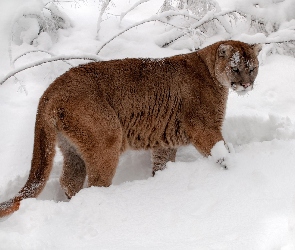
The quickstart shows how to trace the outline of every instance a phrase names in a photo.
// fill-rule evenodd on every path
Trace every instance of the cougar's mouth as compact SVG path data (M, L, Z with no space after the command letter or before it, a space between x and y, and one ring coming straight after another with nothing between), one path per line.
M241 83L231 82L231 84L230 84L232 89L238 91L247 91L252 90L253 86L254 85L249 82L245 83Z
M231 82L231 89L232 89L237 92L243 94L247 93L247 92L252 90L253 88L253 84L249 83L241 83Z

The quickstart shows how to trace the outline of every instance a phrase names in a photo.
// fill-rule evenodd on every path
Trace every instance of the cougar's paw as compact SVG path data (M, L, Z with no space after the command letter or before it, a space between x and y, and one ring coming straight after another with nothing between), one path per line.
M218 159L216 163L221 164L219 165L224 165L225 161L225 158L222 158ZM227 167L225 166L224 166L225 168Z
M225 141L218 141L211 150L211 156L214 161L219 164L226 169L227 168L226 159L229 153L229 149L227 145L223 142Z

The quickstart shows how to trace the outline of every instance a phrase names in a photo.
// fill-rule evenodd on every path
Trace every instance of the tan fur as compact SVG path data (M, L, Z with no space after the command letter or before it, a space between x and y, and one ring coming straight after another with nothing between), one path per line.
M40 99L36 119L33 158L28 181L18 194L10 200L0 204L0 217L7 215L19 208L20 201L25 198L36 197L42 190L47 180L52 167L56 143L60 147L64 157L63 171L60 182L66 193L70 198L82 188L86 175L90 186L110 186L115 173L120 154L127 149L151 149L154 166L154 171L164 168L167 161L175 161L176 147L192 143L203 155L208 156L213 146L219 141L224 140L221 133L229 87L233 88L238 91L251 90L259 67L257 57L259 47L235 41L224 41L209 46L197 52L160 59L130 59L116 60L88 64L73 68L55 80L48 88Z

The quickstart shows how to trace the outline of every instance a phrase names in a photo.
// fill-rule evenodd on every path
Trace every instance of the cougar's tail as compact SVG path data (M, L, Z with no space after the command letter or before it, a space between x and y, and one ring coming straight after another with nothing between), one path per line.
M29 177L26 183L22 189L18 193L15 197L7 201L0 204L0 217L8 215L19 209L20 201L26 198L33 198L40 194L44 187L49 176L50 172L52 168L53 160L55 153L55 147L56 133L54 127L50 125L43 114L39 111L37 114L35 128L34 147L33 151L33 155Z

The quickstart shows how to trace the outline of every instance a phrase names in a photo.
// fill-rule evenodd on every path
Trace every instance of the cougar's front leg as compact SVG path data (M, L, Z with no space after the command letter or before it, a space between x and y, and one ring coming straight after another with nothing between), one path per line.
M205 156L209 156L211 153L212 148L220 141L224 141L224 140L221 134L221 131L217 130L203 128L196 132L191 135L191 140L192 144L196 147L197 150Z
M227 145L225 144L220 130L218 129L212 129L204 128L199 130L191 135L191 141L198 151L203 154L203 155L208 157L210 155L212 156L215 161L215 162L220 164L224 167L226 168L225 158L229 152Z
M166 164L169 160L170 161L174 162L175 160L176 152L177 150L173 148L158 148L152 150L152 154L153 170L153 177L155 173L155 172L159 170L163 170L166 166Z
M201 120L196 116L191 115L191 117L187 116L186 125L186 132L189 137L191 142L196 148L202 154L207 157L211 155L216 162L221 164L221 165L225 166L225 158L229 151L228 150L227 145L224 144L224 139L221 132L222 123L222 119L216 119L212 118L212 120Z

